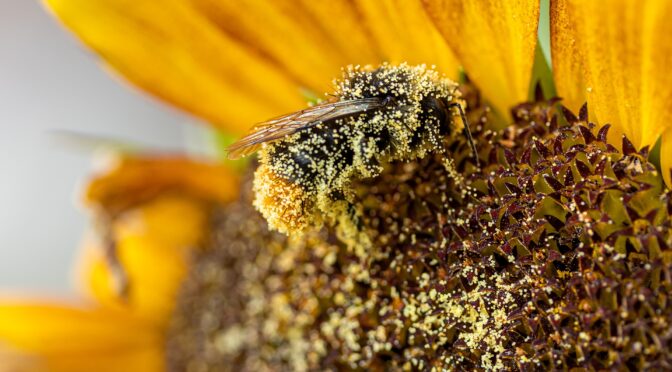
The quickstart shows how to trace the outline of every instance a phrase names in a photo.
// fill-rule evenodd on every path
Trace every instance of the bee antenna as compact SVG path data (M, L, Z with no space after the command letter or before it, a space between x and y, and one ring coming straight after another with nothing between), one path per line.
M469 122L460 103L452 103L448 105L449 108L456 107L459 111L461 119L463 123L463 129L471 148L472 153L477 167L480 167L480 163L477 151L470 129Z

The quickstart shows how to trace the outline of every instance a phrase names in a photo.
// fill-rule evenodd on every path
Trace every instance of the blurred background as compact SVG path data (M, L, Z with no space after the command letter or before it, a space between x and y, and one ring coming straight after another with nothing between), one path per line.
M0 0L0 290L27 290L31 293L67 293L70 286L70 276L73 260L87 227L87 214L78 201L83 185L92 168L93 146L81 146L65 140L57 131L75 132L158 149L173 150L184 148L185 131L195 131L194 126L183 124L192 120L142 94L100 68L95 57L90 53L51 16L38 0Z

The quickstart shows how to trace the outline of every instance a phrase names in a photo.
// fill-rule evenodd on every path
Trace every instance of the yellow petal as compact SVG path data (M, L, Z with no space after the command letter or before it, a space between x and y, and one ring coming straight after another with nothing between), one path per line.
M452 77L456 76L457 63L416 1L389 0L379 3L363 1L356 4L346 0L321 1L259 0L228 1L210 0L168 0L164 1L138 0L46 0L59 17L110 65L135 84L161 98L235 133L240 133L253 124L277 115L305 107L306 91L321 95L332 90L331 81L340 75L340 68L350 64L377 64L384 61L434 64Z
M441 35L431 22L419 1L397 0L384 0L378 1L356 0L356 5L360 10L366 20L367 25L380 48L384 60L392 63L407 62L411 64L420 64L435 65L437 69L453 79L457 79L459 75L459 63Z
M539 0L502 0L480 1L450 0L423 0L426 10L470 77L499 112L506 115L512 106L527 100L534 59L539 15Z
M148 322L162 327L168 322L176 302L179 289L188 271L190 259L194 249L202 248L209 223L209 210L200 203L177 195L165 195L126 212L112 222L112 238L116 244L117 256L126 276L128 287L125 294L120 294L117 282L118 278L110 267L109 262L100 246L89 246L85 252L81 272L86 291L100 303L112 308L127 309Z
M341 67L349 63L363 63L377 59L377 50L371 48L372 42L364 31L354 8L337 2L330 5L334 12L330 15L332 22L340 26L338 34L329 30L320 14L316 18L314 13L323 10L324 6L285 0L277 1L244 1L193 0L182 2L189 3L198 11L204 22L212 22L220 33L226 36L230 35L239 41L242 47L256 52L259 59L265 59L277 66L296 82L294 95L299 94L299 88L304 88L320 94L331 90L331 80L338 75ZM228 73L235 74L250 67L243 65L233 66ZM350 40L346 39L347 34L353 36ZM225 105L224 109L236 109Z
M370 64L375 65L385 62L396 63L405 62L416 64L436 65L439 70L452 78L457 78L459 63L454 56L417 1L393 0L370 1L364 0L339 0L325 1L303 0L283 0L289 7L294 8L300 17L294 17L291 22L296 22L305 16L314 20L313 26L304 28L304 32L309 33L323 32L327 35L321 45L312 45L316 49L336 49L340 52L339 70L327 71L308 70L313 74L323 75L319 78L331 80L340 76L340 68L353 64ZM268 7L274 0L249 0L248 3L256 3L263 7ZM294 61L299 67L305 65L299 55ZM269 37L277 43L277 35L269 33ZM240 13L237 17L248 17L247 13ZM280 43L285 47L291 44Z
M108 371L164 371L163 342L160 331L122 312L100 309L79 309L71 306L42 303L12 302L6 301L0 304L0 345L4 346L0 357L11 361L12 355L7 351L16 350L18 358L27 357L41 366L40 370L63 372Z
M652 146L665 130L672 127L672 77L669 73L672 53L672 21L672 2L661 1L616 0L606 5L602 1L558 0L554 7L555 15L552 21L559 23L564 19L571 19L575 22L555 27L556 32L568 33L561 39L581 41L573 47L561 44L554 45L553 53L559 54L553 60L562 59L568 54L574 54L573 58L583 61L585 85L590 110L601 124L611 123L610 140L620 146L623 133L639 148L647 145ZM570 79L570 76L558 76L558 79Z
M234 36L224 33L200 11L186 1L176 0L153 1L147 0L46 0L63 21L114 68L131 81L153 94L232 132L243 133L249 124L305 105L299 91L299 84L284 73L280 68L261 56L252 48L240 43Z
M378 64L384 61L393 63L432 64L453 78L457 76L459 65L446 44L430 22L420 3L416 1L392 0L373 1L359 0L354 2L345 0L320 1L304 0L252 0L240 1L192 0L193 4L215 23L221 31L235 36L250 47L261 51L263 55L279 65L302 86L320 94L332 90L332 80L340 75L341 68L351 64Z
M567 10L567 3L563 1L550 1L550 16L551 20L550 27L551 32L552 68L557 91L559 96L563 98L562 103L576 113L586 101L586 85L584 77L584 61L576 51L583 49L580 45L582 40L573 31L582 20L572 17Z
M665 181L670 189L672 187L672 128L667 130L667 131L663 133L661 141L661 168Z
M224 165L217 163L200 162L182 156L146 157L129 157L116 158L110 167L90 182L85 193L85 202L89 205L100 209L113 216L135 206L150 200L157 196L167 192L180 193L191 196L197 199L219 203L224 203L234 200L237 196L239 184L238 177Z

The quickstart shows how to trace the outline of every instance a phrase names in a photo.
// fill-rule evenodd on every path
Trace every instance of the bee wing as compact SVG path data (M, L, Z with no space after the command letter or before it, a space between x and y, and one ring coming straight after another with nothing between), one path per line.
M228 147L227 151L229 159L237 159L251 154L257 151L263 143L269 143L283 138L287 136L329 120L332 120L356 114L379 108L383 106L382 100L375 97L334 102L314 106L307 109L283 116L258 124L251 133L247 135Z

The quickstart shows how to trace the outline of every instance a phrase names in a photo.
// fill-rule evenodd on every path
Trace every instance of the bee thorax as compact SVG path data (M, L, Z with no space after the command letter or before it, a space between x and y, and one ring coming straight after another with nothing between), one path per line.
M457 84L425 66L391 65L385 64L376 68L364 67L350 67L345 70L343 79L337 82L335 96L344 102L374 102L359 110L311 125L279 141L271 143L260 152L261 166L257 172L255 182L256 206L268 220L271 227L287 233L322 223L324 219L335 221L335 205L352 202L349 188L353 180L379 176L385 162L396 160L407 161L441 151L444 137L453 133L453 116L448 106L458 101Z

